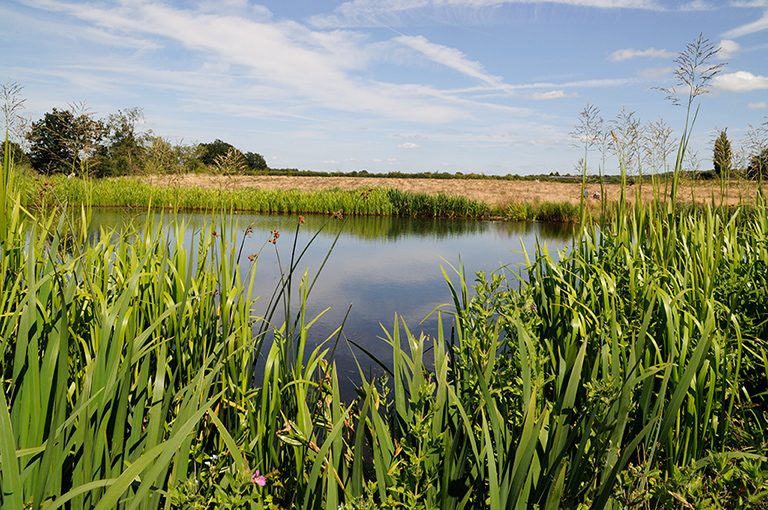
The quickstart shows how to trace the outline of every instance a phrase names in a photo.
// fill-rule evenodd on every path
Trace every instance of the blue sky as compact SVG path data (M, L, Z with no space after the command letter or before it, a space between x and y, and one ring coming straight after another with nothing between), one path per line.
M21 83L26 101L25 115L37 120L53 108L84 101L99 118L130 107L142 107L146 121L139 127L178 143L209 142L219 137L243 150L261 153L271 167L333 171L337 170L474 172L489 174L571 173L584 151L574 146L573 130L585 105L595 105L606 122L615 118L622 107L644 123L662 119L679 134L684 121L684 109L674 106L657 87L673 87L674 57L701 34L722 48L715 63L728 63L711 82L710 93L703 97L692 146L704 170L711 168L711 145L716 128L725 128L737 148L751 126L759 126L768 119L768 0L670 2L665 0L558 0L543 2L520 0L282 0L278 1L214 0L165 2L136 0L84 2L61 0L4 0L0 5L0 79Z

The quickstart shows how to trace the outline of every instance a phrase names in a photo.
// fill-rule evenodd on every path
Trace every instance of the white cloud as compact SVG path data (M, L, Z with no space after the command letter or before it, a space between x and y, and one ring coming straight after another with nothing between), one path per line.
M483 65L477 62L469 60L462 52L456 49L430 42L424 36L401 36L394 39L395 41L405 45L423 54L428 58L433 61L448 67L468 76L472 77L492 85L495 85L501 82L501 78L487 74Z
M310 25L320 28L363 26L398 26L411 23L419 24L435 21L435 11L454 11L453 19L477 19L476 15L469 15L481 9L491 9L510 4L538 4L545 3L605 9L637 9L663 11L669 9L655 0L351 0L341 4L335 9L333 14L312 16L309 21ZM685 6L689 10L693 8L700 9L706 8L697 1Z
M768 29L768 11L766 11L761 18L753 22L741 26L724 33L722 37L729 38L735 38Z
M738 72L717 75L712 80L713 87L722 90L730 92L748 92L756 90L768 89L768 77L755 75L749 72L743 71L736 71Z
M674 71L674 67L664 67L662 68L649 68L638 71L637 74L639 77L647 79L657 79L665 77L670 75Z
M684 11L699 11L710 10L714 7L702 0L694 0L680 6L677 10Z
M749 109L764 109L768 108L768 103L764 102L756 102L752 103L749 103L748 106Z
M417 144L409 142L398 145L397 148L402 149L415 149L421 147Z
M515 91L531 89L546 89L569 88L582 88L605 87L616 87L623 86L636 81L635 79L623 79L602 79L584 80L560 83L546 82L541 82L522 84L509 85L505 84L501 86L504 90L511 91ZM520 97L530 97L530 95L518 93L516 95ZM547 94L554 95L552 91L538 94ZM572 96L564 95L561 97L574 97Z
M444 93L428 86L374 82L357 77L356 72L370 65L367 37L357 32L338 30L317 32L293 21L264 21L264 12L257 12L251 16L210 14L172 7L168 4L143 2L125 3L116 6L70 3L59 0L36 0L36 5L46 9L68 13L103 32L125 38L135 46L137 40L144 39L167 46L181 45L188 52L198 53L203 62L214 62L220 66L232 65L245 68L258 87L278 90L283 100L302 104L309 108L324 108L401 120L429 123L441 123L469 117L468 113ZM424 53L466 72L483 76L481 65L460 58L460 52L425 41L420 41ZM243 9L242 2L234 0L229 9ZM188 59L179 59L179 66Z
M718 58L723 59L729 59L736 55L741 49L741 46L737 42L727 39L722 39L718 45L720 49L717 54Z
M546 92L537 92L529 94L522 94L521 97L523 97L535 100L550 100L567 98L578 97L578 93L567 93L562 90L553 90Z
M608 59L613 62L618 62L641 57L646 58L663 58L667 59L674 58L676 54L662 49L649 48L645 50L627 49L623 49L615 51L610 55Z

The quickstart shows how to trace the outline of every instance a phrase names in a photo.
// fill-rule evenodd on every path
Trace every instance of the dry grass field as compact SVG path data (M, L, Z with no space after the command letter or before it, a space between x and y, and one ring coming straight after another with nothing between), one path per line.
M511 202L536 202L579 203L581 184L577 182L515 181L484 179L449 179L338 177L272 176L223 176L189 174L180 176L153 176L146 179L157 185L230 189L244 187L252 187L266 189L285 189L316 190L334 188L349 190L378 187L399 189L405 191L433 194L443 193L460 196L501 206ZM700 203L711 202L713 194L718 197L716 203L720 203L720 182L715 180L694 182L682 180L678 196L678 201ZM755 183L747 181L732 181L728 187L724 204L733 205L743 202L753 203L756 195ZM621 187L616 184L605 184L605 194L609 200L618 200ZM646 202L652 198L653 191L650 184L643 184L642 196ZM590 200L593 192L600 191L600 184L589 184ZM634 186L629 186L627 196L630 201L634 200L635 194Z

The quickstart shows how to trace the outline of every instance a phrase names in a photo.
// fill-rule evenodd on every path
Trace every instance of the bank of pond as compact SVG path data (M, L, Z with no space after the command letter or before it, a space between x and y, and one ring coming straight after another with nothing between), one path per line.
M404 312L383 325L375 346L347 334L349 313L343 313L332 328L321 322L328 306L347 308L322 288L324 271L354 270L344 257L342 232L349 226L356 237L371 243L370 225L345 223L350 213L385 215L395 191L242 194L242 201L264 200L276 212L303 212L274 205L306 199L324 217L274 216L268 233L253 221L237 221L226 212L238 208L234 192L210 214L211 221L187 228L192 220L169 211L159 218L149 206L167 202L137 185L117 190L110 201L146 205L150 214L112 229L90 230L91 207L49 210L10 205L0 225L0 320L3 386L0 396L0 505L4 508L548 508L763 508L768 501L768 430L768 215L762 195L751 207L680 209L673 204L626 205L606 223L588 222L554 235L552 251L535 239L509 266L466 277L457 262L442 265L448 306L434 307L427 292ZM441 224L446 240L457 231L491 233L505 225ZM59 205L69 180L56 181L57 198L45 192L28 205ZM206 191L168 189L178 208ZM109 191L83 187L87 203L95 207ZM370 269L353 273L362 285L382 278ZM387 251L375 240L365 259ZM418 324L428 307L434 320L428 327ZM399 270L382 258L378 263L391 273ZM405 230L427 229L414 222Z
M149 181L136 178L86 179L62 175L22 177L20 183L22 202L29 207L44 208L61 203L73 205L87 204L96 207L122 207L193 211L223 210L275 214L330 214L342 211L345 215L384 216L469 219L503 219L517 221L562 222L578 222L581 217L581 208L573 203L543 201L535 203L511 201L503 207L455 195L410 192L388 187L362 188L354 191L335 188L307 191L295 189L266 189L238 186L236 178L215 187L194 187L153 184ZM594 200L590 203L593 214L600 214L600 202Z

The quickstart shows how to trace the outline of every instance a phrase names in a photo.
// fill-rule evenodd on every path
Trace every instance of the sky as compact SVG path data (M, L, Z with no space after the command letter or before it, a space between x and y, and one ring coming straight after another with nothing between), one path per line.
M720 49L711 64L725 64L710 82L708 94L697 97L701 104L691 143L694 166L711 169L712 143L718 130L725 128L736 150L752 129L768 121L768 0L674 2L667 0L280 0L117 1L79 2L67 0L3 0L0 4L0 80L21 84L26 116L35 121L53 109L83 102L98 119L137 106L145 116L138 129L183 144L222 140L265 157L270 167L322 171L482 173L486 175L572 173L585 150L574 135L581 111L592 105L609 127L622 111L643 123L663 121L678 137L685 123L685 109L674 105L659 88L675 88L675 58L701 35ZM586 158L591 172L599 157L591 150Z

